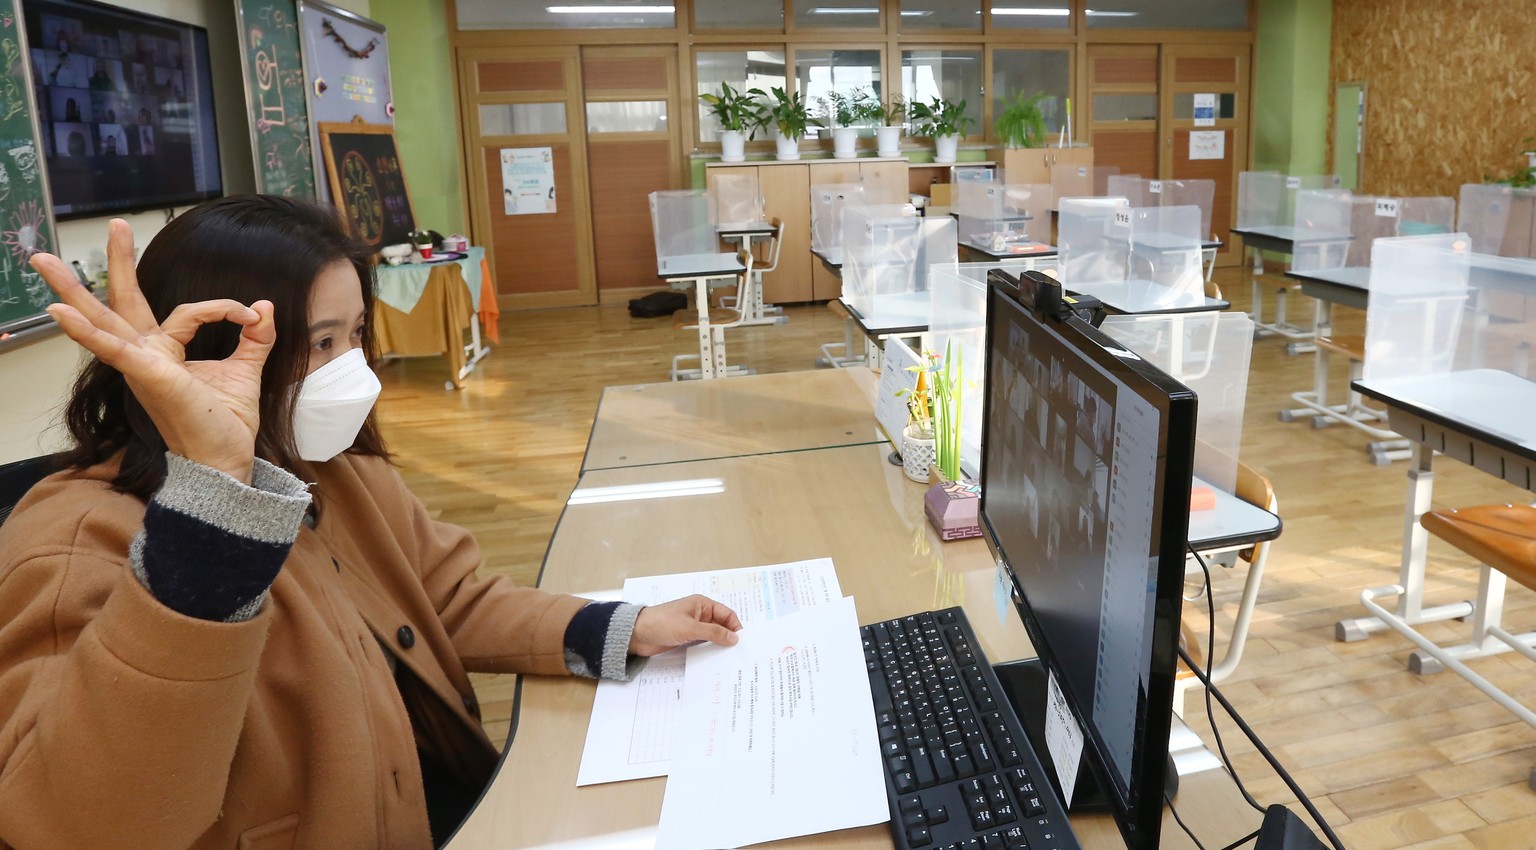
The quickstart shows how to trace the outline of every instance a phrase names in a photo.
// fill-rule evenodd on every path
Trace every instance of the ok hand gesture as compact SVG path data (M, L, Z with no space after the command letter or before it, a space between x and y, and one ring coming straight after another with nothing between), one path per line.
M123 375L134 396L145 409L171 451L249 483L259 423L261 372L275 340L272 303L263 299L247 306L230 299L217 299L178 305L161 323L157 321L137 282L131 229L123 219L110 221L108 246L109 304L104 305L84 287L58 257L42 252L30 261L63 302L47 309L69 337ZM244 327L236 351L222 361L186 361L185 347L203 324L229 320Z

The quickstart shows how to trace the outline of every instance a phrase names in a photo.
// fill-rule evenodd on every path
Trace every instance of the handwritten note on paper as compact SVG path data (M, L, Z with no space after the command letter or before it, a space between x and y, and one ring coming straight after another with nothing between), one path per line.
M750 844L884 822L889 818L883 769L853 598L843 599L743 629L738 645L728 648L705 644L689 648L682 717L657 833L656 850L701 850Z
M671 764L672 743L680 711L686 651L679 649L654 657L637 677L630 682L601 681L598 685L577 780L579 786L667 775ZM632 603L655 604L699 592L733 608L746 626L842 598L832 561L825 558L770 566L627 579L622 598Z
M1225 145L1226 131L1191 131L1189 135L1189 160L1221 160L1225 158Z

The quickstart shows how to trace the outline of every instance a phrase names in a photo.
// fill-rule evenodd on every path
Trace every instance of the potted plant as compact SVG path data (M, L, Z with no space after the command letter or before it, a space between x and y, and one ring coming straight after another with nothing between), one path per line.
M426 230L414 230L409 233L408 237L417 250L423 260L431 259L433 248L432 238L430 232Z
M719 123L723 162L744 162L744 144L764 122L763 107L750 93L733 90L727 83L722 83L720 92L700 94L699 99L708 105L710 111Z
M1041 91L1027 97L1021 92L1016 92L1006 99L1004 108L995 121L995 128L999 138L1008 149L1017 149L1042 147L1046 144L1048 131L1041 103L1047 96L1045 92Z
M834 158L843 159L856 158L856 146L861 105L868 98L868 94L862 90L856 90L851 94L847 95L834 91L825 98L820 99L825 126L830 126L834 147Z
M772 87L772 99L763 105L764 124L774 133L776 145L776 160L790 161L799 159L799 142L812 126L822 126L821 122L810 116L803 93L788 94L784 88ZM754 87L749 93L767 99L770 94Z
M1527 159L1527 167L1531 169L1536 169L1536 137L1527 137L1522 140L1523 153Z
M900 140L903 127L908 117L908 107L904 98L899 94L891 94L883 104L878 101L872 101L878 112L871 117L876 124L877 156L884 157L896 157L900 155Z
M909 421L904 431L902 453L904 472L910 479L922 483L929 483L929 464L936 466L944 481L960 480L960 417L961 413L960 358L950 342L943 357L931 351L924 352L924 365L908 368L918 374L915 389L897 392L908 399Z
M934 137L935 143L935 162L951 163L956 161L959 139L968 132L974 121L965 114L966 101L952 102L935 97L930 103L913 102L910 108L915 128L914 132Z

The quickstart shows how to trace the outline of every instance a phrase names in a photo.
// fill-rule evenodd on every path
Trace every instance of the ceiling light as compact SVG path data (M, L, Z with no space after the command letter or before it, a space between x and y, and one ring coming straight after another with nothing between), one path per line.
M1089 9L1085 11L1086 15L1096 17L1135 17L1139 13L1132 11L1101 11Z
M674 12L674 6L668 5L626 6L622 5L585 5L581 6L550 6L545 8L547 12L557 14L611 14L615 15L630 14L670 14Z
M1016 7L995 7L991 10L993 15L1039 16L1044 17L1064 17L1069 15L1069 9L1064 8Z
M809 10L811 14L847 15L858 14L878 14L878 8L822 7Z

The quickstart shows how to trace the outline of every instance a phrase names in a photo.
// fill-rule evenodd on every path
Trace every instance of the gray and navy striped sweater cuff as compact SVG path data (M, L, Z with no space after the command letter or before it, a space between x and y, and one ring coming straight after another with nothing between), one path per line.
M578 611L567 628L564 639L566 667L575 675L624 681L631 679L643 669L646 658L628 655L628 648L638 615L644 606L619 602L592 602Z
M304 484L290 473L257 458L250 486L211 468L167 452L168 467L165 482L147 505L143 529L130 545L130 564L138 580L163 604L181 614L205 620L235 622L255 616L288 555L311 499Z

